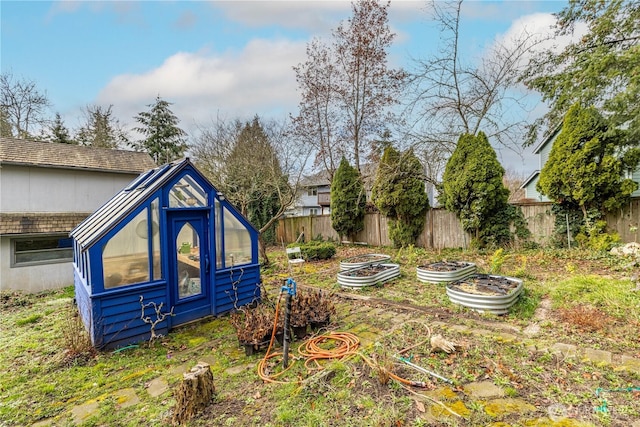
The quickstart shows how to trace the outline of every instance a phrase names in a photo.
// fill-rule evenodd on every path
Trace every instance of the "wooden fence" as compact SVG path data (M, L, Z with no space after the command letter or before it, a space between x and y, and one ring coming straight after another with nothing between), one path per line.
M463 231L460 222L454 214L443 209L436 208L428 211L424 230L416 241L417 246L436 250L440 249L466 247L471 239L471 235ZM296 241L302 234L305 242L320 235L324 239L338 240L339 236L332 228L329 214L320 216L290 217L279 221L276 231L278 242L290 243ZM517 205L522 211L532 236L532 240L542 245L547 245L554 229L555 216L551 212L552 203L526 203ZM610 231L618 232L623 242L639 241L640 235L640 199L634 199L623 209L617 213L608 215L606 219ZM355 236L356 242L365 243L372 246L391 246L392 242L388 237L386 217L378 213L367 213L365 217L365 228Z

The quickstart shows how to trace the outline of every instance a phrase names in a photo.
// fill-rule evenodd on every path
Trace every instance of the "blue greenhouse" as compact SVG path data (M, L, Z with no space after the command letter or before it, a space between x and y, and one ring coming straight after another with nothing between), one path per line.
M95 346L99 348L115 348L148 339L151 335L151 325L141 318L158 319L152 305L163 308L158 312L168 314L154 328L155 334L165 334L174 327L208 316L221 314L260 299L260 272L258 258L258 234L254 227L220 194L187 158L146 171L70 232L74 242L74 276L76 300L80 314Z

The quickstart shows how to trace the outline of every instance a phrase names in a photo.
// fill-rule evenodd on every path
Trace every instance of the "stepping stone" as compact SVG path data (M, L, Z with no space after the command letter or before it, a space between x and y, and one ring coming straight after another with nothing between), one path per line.
M512 414L524 414L536 411L536 407L522 399L518 398L503 398L501 399L496 399L485 403L484 409L486 413L492 417L499 417Z
M88 402L81 405L76 406L70 410L75 424L78 425L82 424L86 419L94 415L98 414L99 408L99 403L96 399Z
M116 400L117 406L119 408L126 408L137 404L141 401L133 388L128 388L116 391L113 395Z
M169 390L168 383L165 379L160 377L154 379L148 383L147 388L146 387L148 394L152 397L157 397Z
M623 369L625 369L636 373L640 373L640 359L624 355L622 355L622 364L619 366ZM638 427L640 427L640 421L638 421ZM634 426L635 427L635 423Z
M255 367L255 364L251 363L253 364L248 364L240 365L228 368L225 371L226 374L231 375L236 375L246 371L251 370Z
M595 349L584 349L584 359L585 359L597 364L611 364L612 360L612 353L608 351L599 350Z
M576 356L577 352L577 347L574 345L567 344L561 343L556 343L551 347L550 351L553 353L560 353L565 356L568 357L572 357Z
M483 381L481 382L475 382L468 384L464 386L464 392L468 395L472 397L479 398L483 398L504 397L504 390L496 385L490 381Z

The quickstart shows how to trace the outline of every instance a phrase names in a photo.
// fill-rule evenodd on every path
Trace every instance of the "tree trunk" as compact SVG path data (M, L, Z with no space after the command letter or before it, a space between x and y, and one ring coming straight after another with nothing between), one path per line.
M213 381L213 375L210 368L210 365L204 362L198 362L196 366L189 372L183 374L183 381L179 384L175 394L176 404L172 419L172 425L181 425L194 417L211 403L215 395L215 387Z
M269 265L270 263L267 253L262 233L259 233L258 238L258 244L259 256L262 260L262 265Z

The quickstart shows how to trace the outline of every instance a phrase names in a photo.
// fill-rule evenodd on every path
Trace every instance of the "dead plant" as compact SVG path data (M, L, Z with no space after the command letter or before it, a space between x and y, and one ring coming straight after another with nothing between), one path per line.
M244 344L252 344L256 345L262 343L271 333L273 328L274 314L271 310L262 304L259 304L254 307L244 306L235 311L230 314L230 322L235 329L239 341Z
M96 356L97 352L91 341L90 337L78 312L77 307L71 306L66 311L64 318L64 326L62 330L63 336L63 343L64 349L63 364L67 366L76 365L81 365L92 359Z
M333 301L328 293L321 290L311 291L308 298L309 307L308 316L309 322L316 323L321 323L328 322L331 316L336 314L336 310Z
M612 320L607 314L595 307L591 306L571 306L571 307L559 309L558 314L559 318L564 322L572 325L585 332L595 332L601 330L612 322Z

